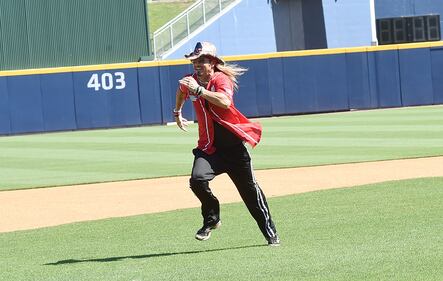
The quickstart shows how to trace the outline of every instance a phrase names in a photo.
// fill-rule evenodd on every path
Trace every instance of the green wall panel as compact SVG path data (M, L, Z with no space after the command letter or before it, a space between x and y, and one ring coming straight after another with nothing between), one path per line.
M1 69L26 68L29 64L29 55L27 31L26 15L25 4L24 0L2 0L1 2L0 11L1 39L3 62Z
M4 0L0 0L0 66L0 70L98 64L138 61L139 57L150 55L145 0Z

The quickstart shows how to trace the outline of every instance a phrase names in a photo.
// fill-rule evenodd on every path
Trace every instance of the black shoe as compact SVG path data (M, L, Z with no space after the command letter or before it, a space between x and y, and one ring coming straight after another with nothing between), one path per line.
M267 237L268 245L271 246L280 246L280 240L278 236L279 235L275 235L275 236L268 238Z
M215 224L210 226L204 226L200 229L197 232L195 236L196 239L202 241L207 240L209 239L211 235L211 231L220 227L221 225L221 221L219 221Z

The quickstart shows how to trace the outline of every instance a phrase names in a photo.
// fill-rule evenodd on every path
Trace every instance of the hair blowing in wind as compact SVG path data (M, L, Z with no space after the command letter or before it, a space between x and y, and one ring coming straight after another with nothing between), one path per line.
M248 69L235 64L226 64L226 62L223 66L223 64L216 64L215 69L222 72L229 77L229 78L233 83L236 90L238 89L238 80L237 78L245 73Z

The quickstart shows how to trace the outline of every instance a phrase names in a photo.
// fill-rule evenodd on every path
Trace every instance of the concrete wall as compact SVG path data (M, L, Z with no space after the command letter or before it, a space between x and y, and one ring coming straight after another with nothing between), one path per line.
M328 48L356 47L359 46L371 46L372 35L370 9L370 0L323 0L324 18L327 38Z
M183 58L183 55L192 51L197 41L209 41L214 43L217 47L219 55L241 55L255 53L275 52L277 50L274 31L274 27L271 4L264 0L243 0L236 6L227 12L204 29L194 34L189 41L180 46L170 54L165 56L164 59L172 59Z
M327 42L326 38L322 4L322 0L280 0L276 2L272 2L272 7L273 13L275 34L277 46L277 51L299 50L312 49L318 49L327 48Z
M240 55L273 52L278 51L367 46L373 45L376 38L371 16L371 0L280 0L276 1L256 0L243 0L236 6L204 29L194 34L190 40L175 49L171 54L167 55L165 59L183 58L184 54L190 52L198 41L210 41L215 43L221 55ZM441 23L443 31L443 0L375 0L375 18L436 13L441 15Z

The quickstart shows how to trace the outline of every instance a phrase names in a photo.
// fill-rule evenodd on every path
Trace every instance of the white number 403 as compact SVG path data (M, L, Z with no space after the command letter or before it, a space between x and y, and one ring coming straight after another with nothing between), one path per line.
M99 74L95 73L91 76L87 84L88 89L89 88L93 88L95 91L99 91L101 87L103 90L120 89L124 89L126 86L125 78L125 74L122 72L115 72L114 74L110 73L103 73L99 78Z

